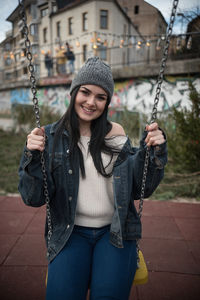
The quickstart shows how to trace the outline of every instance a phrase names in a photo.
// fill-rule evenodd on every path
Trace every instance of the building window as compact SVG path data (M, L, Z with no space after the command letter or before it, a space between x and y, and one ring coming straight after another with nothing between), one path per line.
M31 4L30 7L30 13L33 19L37 19L37 6L35 4Z
M10 43L6 43L5 45L5 49L6 51L10 51L11 49L11 44Z
M139 14L139 7L140 6L136 5L134 7L134 14Z
M107 60L107 47L104 45L102 44L98 46L99 57L103 60Z
M87 59L87 45L85 45L87 44L83 45L83 61L84 63Z
M52 12L55 12L53 13L57 12L57 5L56 4L52 4Z
M23 70L23 74L27 74L28 72L27 67L24 67Z
M73 18L71 17L69 18L68 19L68 34L71 35L73 34L72 26L73 24Z
M83 31L87 31L88 29L88 13L83 13L82 16L82 25Z
M46 17L44 16L48 15L48 8L45 8L41 10L41 17Z
M47 28L43 28L43 43L47 43Z
M12 61L10 57L7 57L5 60L5 64L6 66L10 66L12 63Z
M12 78L12 74L10 73L5 73L5 80L13 79Z
M56 30L57 38L60 38L60 22L59 20L56 24Z
M38 28L37 24L31 24L30 27L30 34L33 35L37 35L38 33Z
M124 12L127 14L128 12L128 7L123 7Z
M100 10L100 28L103 29L108 29L108 11L106 10Z

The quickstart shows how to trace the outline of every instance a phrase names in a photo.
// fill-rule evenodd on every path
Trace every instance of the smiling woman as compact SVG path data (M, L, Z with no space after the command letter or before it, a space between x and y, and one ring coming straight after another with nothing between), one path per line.
M128 300L131 287L137 267L137 257L136 240L141 237L141 221L135 207L134 201L140 198L144 162L147 145L151 151L151 157L148 169L148 175L144 192L144 197L149 197L156 188L162 179L167 158L166 143L165 138L157 123L153 123L147 126L140 144L140 148L132 147L131 142L126 135L121 125L108 121L108 109L114 90L114 83L110 67L97 57L92 57L87 60L73 80L70 88L71 100L67 111L59 121L41 128L35 128L27 137L27 142L23 153L19 170L20 179L19 190L25 203L31 206L40 206L45 204L45 199L39 152L43 151L47 170L47 179L52 227L51 237L49 240L47 229L45 235L48 247L48 275L46 295L46 300L76 300L86 299L88 288L90 288L90 300L101 299L109 299Z

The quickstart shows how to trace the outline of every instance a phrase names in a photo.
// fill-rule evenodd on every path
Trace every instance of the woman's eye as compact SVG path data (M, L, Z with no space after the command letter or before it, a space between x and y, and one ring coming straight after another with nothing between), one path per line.
M106 100L106 98L104 97L100 97L102 96L98 97L98 99L102 101Z
M84 90L81 90L82 93L86 95L88 94L88 92Z

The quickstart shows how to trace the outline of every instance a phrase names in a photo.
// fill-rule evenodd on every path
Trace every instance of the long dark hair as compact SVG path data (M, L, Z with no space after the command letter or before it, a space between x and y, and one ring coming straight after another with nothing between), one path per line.
M70 104L66 112L63 116L58 122L58 126L55 133L52 154L52 161L53 161L56 145L58 140L61 136L64 130L67 129L69 136L69 146L70 160L73 168L78 157L82 177L85 178L85 170L82 152L78 144L80 137L79 121L78 116L75 110L75 101L80 85L72 91ZM93 159L94 164L97 170L101 175L105 177L110 177L112 174L112 170L110 173L106 172L105 168L102 161L101 153L103 152L110 155L110 161L111 163L114 154L120 152L119 149L116 149L105 142L105 138L112 128L112 124L108 121L107 117L108 111L108 107L111 99L107 99L107 103L103 112L99 117L91 122L91 136L89 144L89 150L91 155Z

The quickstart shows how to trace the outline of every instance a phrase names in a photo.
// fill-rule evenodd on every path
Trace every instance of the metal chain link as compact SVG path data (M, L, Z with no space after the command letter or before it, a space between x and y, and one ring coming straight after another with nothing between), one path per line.
M159 102L159 98L161 90L161 87L163 80L164 73L168 56L168 52L170 43L170 39L172 34L173 25L175 20L176 12L179 0L174 0L169 24L167 31L165 43L162 60L161 59L161 64L159 73L157 81L156 95L155 96L150 123L151 124L156 121L157 115L157 107ZM141 192L139 205L138 214L138 215L141 220L142 214L144 201L144 197L146 182L147 175L149 162L150 152L150 147L147 147L145 155L143 174L141 188ZM137 251L139 251L139 240L136 241ZM138 255L138 259L139 261L139 257Z
M28 69L30 74L31 92L32 90L33 99L32 99L34 107L35 116L36 120L36 124L38 128L41 128L40 121L39 107L38 102L37 93L36 82L34 66L32 62L31 43L28 36L29 34L28 26L27 25L27 21L24 4L24 0L20 1L21 0L18 0L20 8L19 13L20 18L23 22L23 34L25 41L26 56L28 60ZM47 178L45 163L44 152L40 152L41 167L43 176L43 183L46 206L47 223L48 231L47 235L48 245L52 235L52 226L50 208L50 201L48 189ZM48 254L48 249L47 251L47 256Z

